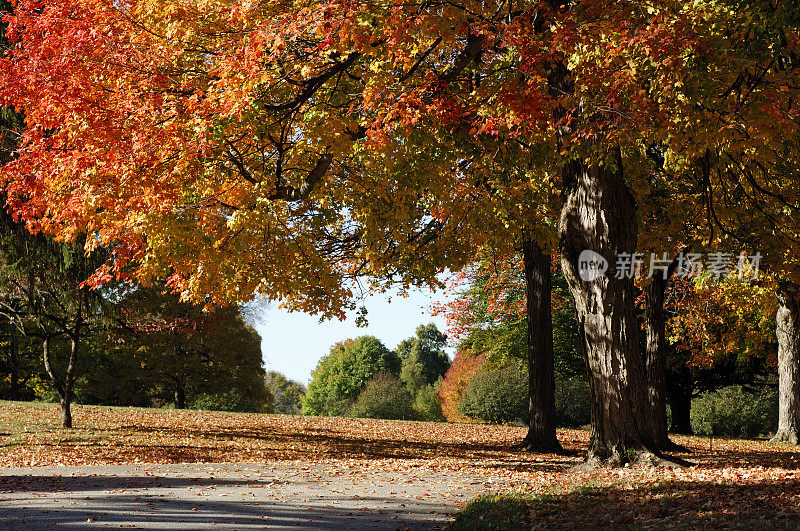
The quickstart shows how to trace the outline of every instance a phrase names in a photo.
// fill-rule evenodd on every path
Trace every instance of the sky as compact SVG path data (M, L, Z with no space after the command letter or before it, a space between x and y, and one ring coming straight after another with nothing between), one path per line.
M368 326L362 329L356 326L356 313L351 311L345 321L332 320L320 323L318 317L297 312L291 313L279 308L277 304L262 307L254 325L262 338L262 351L266 371L273 370L283 373L288 378L307 385L312 372L320 358L327 354L334 343L345 339L368 335L377 336L389 349L394 349L402 340L412 336L419 325L434 322L442 332L446 332L445 316L431 316L431 307L434 303L446 301L446 295L442 292L432 293L427 290L411 290L408 297L403 298L393 293L372 295L366 299ZM453 357L453 347L449 344L448 353Z

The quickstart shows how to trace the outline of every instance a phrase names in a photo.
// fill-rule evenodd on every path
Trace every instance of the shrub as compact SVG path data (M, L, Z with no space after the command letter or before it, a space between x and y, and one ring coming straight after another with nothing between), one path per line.
M458 404L466 387L476 374L482 371L486 363L486 354L471 356L468 352L458 351L440 386L438 396L443 414L449 422L467 422L471 420L458 412Z
M497 423L513 422L518 420L527 423L529 414L528 379L526 364L519 362L507 366L501 369L484 369L474 376L465 387L459 403L459 413L475 419ZM590 403L588 382L585 378L568 376L556 373L555 378L555 424L560 427L581 427L590 423Z
M750 438L768 434L776 429L778 405L777 392L773 389L764 389L757 392L749 392L738 386L728 386L711 393L705 393L692 400L691 417L691 424L695 434Z
M438 394L442 380L440 377L437 382L425 385L419 389L415 397L413 406L420 419L429 421L442 422L446 420L443 414L439 401Z
M458 404L458 412L465 416L493 423L508 423L516 421L526 421L528 417L528 383L525 373L515 364L500 369L490 370L485 370L477 374L467 385Z
M271 399L267 404L259 404L253 398L242 393L236 390L233 390L222 393L214 394L204 393L196 395L189 405L190 409L217 411L240 412L271 412L273 408Z
M411 395L399 379L391 373L381 371L370 379L359 394L349 411L349 417L414 420L418 417L413 407Z
M585 377L572 377L556 374L555 381L555 422L558 427L581 427L589 424L591 420L589 383Z

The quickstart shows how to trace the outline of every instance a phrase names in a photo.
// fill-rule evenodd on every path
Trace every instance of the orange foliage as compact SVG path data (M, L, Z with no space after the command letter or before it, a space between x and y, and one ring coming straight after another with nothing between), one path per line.
M472 420L458 413L458 403L465 388L475 375L485 366L487 359L486 354L472 356L460 350L456 355L440 386L439 395L442 411L449 422L471 422Z
M352 276L396 267L430 283L441 267L463 266L482 242L504 245L548 216L561 156L548 156L549 171L521 172L498 179L496 163L515 140L549 154L557 127L553 109L589 109L593 119L570 124L575 136L562 145L569 151L588 138L603 136L609 144L641 145L662 139L678 118L696 112L694 103L674 93L690 78L685 56L705 53L704 11L675 12L670 3L650 11L600 0L581 2L581 10L550 11L542 3L504 14L507 5L481 2L428 5L331 0L303 4L197 1L20 0L8 22L12 50L0 62L0 102L25 114L27 125L15 160L0 171L12 210L33 227L66 239L87 231L89 245L110 245L115 258L92 279L97 283L131 274L140 281L168 276L171 287L192 298L237 303L257 292L299 308L344 316L341 302L353 296L344 281ZM551 92L546 73L554 58L575 56L574 66L575 94ZM515 167L515 157L531 158L528 152L506 155ZM428 253L435 233L442 249ZM540 16L548 19L546 32L537 27ZM790 93L769 101L793 102Z

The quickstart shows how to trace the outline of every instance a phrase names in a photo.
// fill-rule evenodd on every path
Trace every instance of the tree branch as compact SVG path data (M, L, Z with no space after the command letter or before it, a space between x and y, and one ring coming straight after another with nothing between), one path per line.
M328 171L332 163L333 155L327 151L319 157L315 165L299 187L277 185L275 191L267 198L271 200L276 200L297 201L305 199L312 192L314 188L323 178Z

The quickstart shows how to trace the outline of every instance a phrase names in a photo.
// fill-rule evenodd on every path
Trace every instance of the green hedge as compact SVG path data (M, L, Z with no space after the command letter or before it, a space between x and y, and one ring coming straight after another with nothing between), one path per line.
M349 411L348 416L362 418L396 419L415 420L419 417L413 407L413 400L409 392L398 378L389 372L381 371L371 378L359 394Z
M708 393L703 394L692 400L691 419L692 428L695 434L750 438L767 435L775 431L777 424L778 401L777 390L766 388L757 392L749 392L738 386L730 386Z
M528 418L528 386L526 374L516 366L512 365L499 369L490 369L479 372L466 386L458 404L458 412L468 417L492 423L508 423L518 421L526 422Z
M560 427L582 427L590 424L591 419L589 386L586 378L578 377L568 377L556 374L555 385L555 424Z
M489 368L480 372L467 384L458 406L460 413L471 418L493 423L507 423L519 421L527 423L529 414L528 381L526 366L520 363L499 369ZM585 378L567 376L556 374L555 383L555 422L558 427L581 427L590 423L589 385Z

